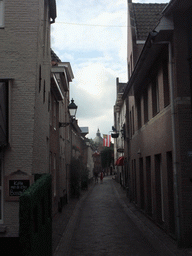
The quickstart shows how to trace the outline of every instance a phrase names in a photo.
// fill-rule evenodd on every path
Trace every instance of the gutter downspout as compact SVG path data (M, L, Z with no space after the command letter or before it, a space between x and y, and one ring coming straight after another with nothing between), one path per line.
M181 239L180 220L180 216L179 201L178 182L178 166L176 148L176 142L175 123L175 115L174 96L174 91L173 74L172 55L172 46L171 42L168 43L169 57L169 63L168 61L169 68L169 72L170 92L171 107L172 127L172 135L173 155L173 174L174 184L175 204L176 222L177 244L179 248L181 244Z

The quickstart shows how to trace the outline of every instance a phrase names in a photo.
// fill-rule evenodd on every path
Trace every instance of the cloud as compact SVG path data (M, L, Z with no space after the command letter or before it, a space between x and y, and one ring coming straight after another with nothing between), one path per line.
M76 77L71 85L71 94L75 101L78 106L77 117L81 126L89 126L89 130L90 134L86 137L90 137L94 138L97 129L103 130L104 133L108 132L113 124L113 105L115 104L116 90L116 73L111 69L106 67L101 63L87 63L87 65L79 68L75 75Z
M109 51L113 50L121 44L121 40L120 40L122 33L120 26L126 26L126 14L127 10L126 5L122 5L122 1L116 1L117 5L111 3L111 1L97 1L97 4L93 1L58 1L58 18L56 19L56 23L52 27L52 40L53 46L61 50L84 51L90 51L100 49L100 51Z
M65 0L57 1L57 16L56 23L52 25L52 48L63 62L68 61L70 62L75 77L73 81L70 85L70 98L74 98L75 103L78 105L77 117L79 126L89 126L89 132L88 137L93 139L96 135L98 127L103 135L110 131L113 124L113 108L116 98L116 77L119 77L122 82L127 82L127 65L126 61L127 57L127 32L126 28L127 16L127 4L126 0L116 0L112 2L109 0L89 0L83 1Z
M80 108L80 112L78 116L80 117L87 116L88 118L94 116L98 116L102 114L105 110L111 108L111 101L115 102L115 90L116 92L115 84L115 80L116 76L115 72L111 69L107 68L101 63L87 63L87 65L77 70L76 73L74 82L71 85L71 94L75 97L76 96L79 102ZM81 100L83 97L83 101Z
M171 0L132 0L133 3L167 3Z

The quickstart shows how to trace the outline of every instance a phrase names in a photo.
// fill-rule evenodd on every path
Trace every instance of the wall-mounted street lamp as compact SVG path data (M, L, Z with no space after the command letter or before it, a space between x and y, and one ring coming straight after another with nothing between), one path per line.
M114 133L111 133L111 137L114 138L118 138L119 137L119 133L113 125L112 127L112 132Z
M122 137L126 138L125 137L125 123L120 131L117 131L115 127L113 125L112 127L113 133L111 134L112 138L118 138L119 137L119 133L121 133Z
M78 106L75 104L73 99L72 99L70 104L68 106L69 113L70 115L71 121L74 119L75 119ZM59 122L59 127L65 127L67 126L72 122L67 122L63 123Z

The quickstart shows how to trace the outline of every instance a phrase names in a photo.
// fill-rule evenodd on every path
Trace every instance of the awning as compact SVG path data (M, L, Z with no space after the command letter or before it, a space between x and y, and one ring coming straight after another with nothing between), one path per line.
M116 162L115 165L119 166L123 166L124 164L124 156L120 157L119 157Z

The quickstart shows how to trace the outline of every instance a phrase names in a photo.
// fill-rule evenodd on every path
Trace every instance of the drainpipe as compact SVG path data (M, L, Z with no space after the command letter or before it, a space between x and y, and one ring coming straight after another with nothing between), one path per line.
M175 123L175 115L174 96L174 91L173 74L172 55L172 47L171 42L168 42L169 58L169 73L170 93L171 106L172 126L172 132L173 160L173 172L174 186L175 200L175 204L176 210L175 208L176 216L176 223L177 243L179 247L181 243L181 239L180 220L179 199L178 184L178 166L176 148L176 142Z

